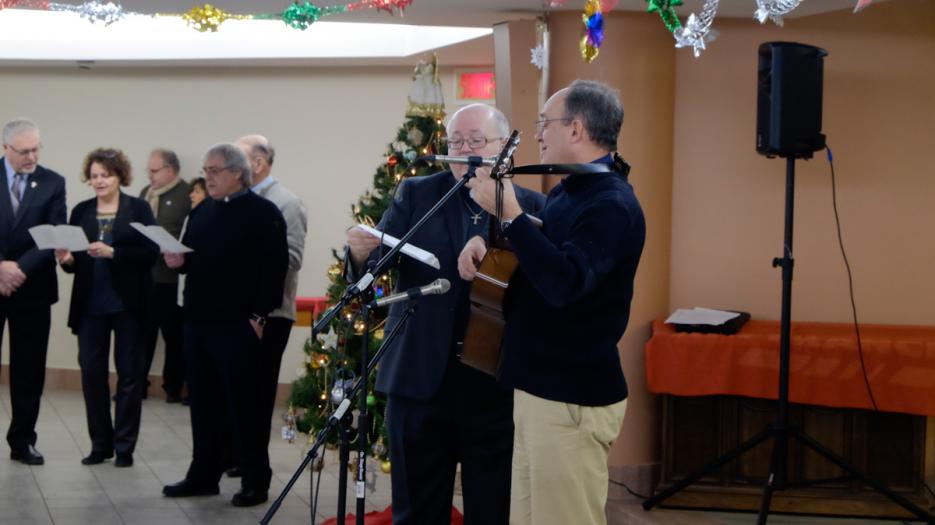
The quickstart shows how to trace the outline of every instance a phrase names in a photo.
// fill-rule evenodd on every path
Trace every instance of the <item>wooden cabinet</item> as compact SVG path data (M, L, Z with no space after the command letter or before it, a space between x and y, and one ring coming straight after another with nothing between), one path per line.
M838 409L792 404L790 408L790 423L857 467L862 472L881 482L925 509L929 508L923 483L926 417L852 409ZM735 396L680 397L664 395L662 476L660 490L683 478L704 464L758 433L776 420L776 402ZM909 513L858 481L845 477L843 471L795 440L791 440L788 455L788 479L791 485L817 480L824 480L804 487L775 492L770 511L878 517L911 517ZM772 451L773 440L768 440L718 471L667 499L662 506L743 510L758 510Z

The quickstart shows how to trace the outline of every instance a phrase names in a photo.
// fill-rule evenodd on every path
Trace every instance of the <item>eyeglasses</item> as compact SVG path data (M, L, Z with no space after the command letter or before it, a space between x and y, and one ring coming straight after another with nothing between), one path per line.
M170 166L165 165L161 167L156 169L148 169L146 170L149 175L154 175L165 169L166 169Z
M215 176L221 172L227 170L229 171L231 169L230 166L226 166L222 167L203 167L200 173L205 176Z
M485 147L488 143L504 139L501 137L495 137L491 138L477 135L479 136L472 136L466 139L462 138L446 139L444 141L450 149L458 150L462 148L466 142L470 149L475 150Z
M22 156L37 155L42 148L42 146L40 145L34 148L22 150L16 148L11 145L7 144L6 143L6 147L12 151Z
M547 124L553 121L561 121L568 122L574 119L571 118L564 117L562 118L558 118L544 119L536 121L536 125L537 133L541 133L546 128Z

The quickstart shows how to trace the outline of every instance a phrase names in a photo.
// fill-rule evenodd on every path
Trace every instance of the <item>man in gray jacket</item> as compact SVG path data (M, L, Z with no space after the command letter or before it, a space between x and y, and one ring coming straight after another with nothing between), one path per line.
M300 199L271 175L276 150L263 135L248 135L239 139L237 143L247 156L252 170L252 191L274 203L280 210L286 222L289 261L283 291L283 303L268 316L261 343L263 351L257 372L261 389L257 396L258 412L262 418L256 426L257 431L263 433L268 448L270 425L273 415L281 362L296 316L296 297L299 271L302 265L307 229L307 209Z
M155 293L151 305L151 313L147 317L152 321L144 328L143 339L145 354L144 372L147 390L149 385L148 376L151 367L160 328L165 342L165 359L163 369L163 388L166 394L166 403L180 403L185 373L182 351L182 309L177 303L178 273L168 268L161 256L154 266L152 272ZM179 175L180 167L178 156L171 150L158 148L151 151L146 170L151 183L141 191L140 198L149 203L157 223L175 237L179 237L186 217L192 208L189 197L190 187ZM143 398L147 397L144 389Z

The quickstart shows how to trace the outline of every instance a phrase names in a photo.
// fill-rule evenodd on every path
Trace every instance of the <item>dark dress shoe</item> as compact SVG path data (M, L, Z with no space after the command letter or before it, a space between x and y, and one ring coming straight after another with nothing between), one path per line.
M11 451L10 458L27 465L44 465L44 457L37 451L33 445L28 445L27 447Z
M182 481L164 486L163 491L164 496L173 498L180 497L187 497L200 496L215 495L219 494L219 488L217 484L213 485L199 485L184 478Z
M117 453L116 458L114 462L114 466L120 468L133 466L134 461L132 454L128 453Z
M235 466L230 468L225 471L225 474L230 478L238 478L242 476L240 468Z
M233 506L240 507L247 507L262 504L268 500L268 494L267 490L250 489L244 488L233 496L231 503Z
M86 465L94 465L102 463L106 460L113 457L113 452L92 451L89 455L81 460L81 464Z

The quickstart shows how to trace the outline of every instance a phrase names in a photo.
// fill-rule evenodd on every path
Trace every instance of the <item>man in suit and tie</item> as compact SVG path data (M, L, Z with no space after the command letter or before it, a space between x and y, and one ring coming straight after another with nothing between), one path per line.
M449 293L426 297L394 341L379 366L376 389L389 395L386 419L390 442L393 519L395 525L449 523L456 466L461 464L465 524L506 525L508 521L513 430L512 415L512 391L488 375L462 364L458 357L469 314L469 283L458 278L457 257L468 238L486 235L489 217L470 197L465 186L413 236L410 243L436 254L441 266L437 270L405 256L398 261L397 292L444 278L452 282ZM395 198L377 228L400 239L467 171L467 165L452 165L451 170L403 180L396 192ZM495 156L510 134L510 125L501 111L485 104L471 104L455 112L447 127L449 155ZM356 228L348 230L348 277L358 276L366 264L380 257L380 240ZM544 205L544 195L517 187L517 195L523 209L534 214ZM391 332L408 306L398 302L390 307L385 330ZM489 177L489 168L477 169L477 177Z
M10 332L10 384L12 416L7 438L11 451L11 459L30 465L42 465L45 459L35 448L37 437L35 430L44 383L47 348L49 338L51 305L58 300L57 280L53 250L38 250L27 229L44 224L61 224L66 222L65 180L62 176L38 164L41 146L38 126L27 119L16 119L5 124L2 133L4 155L0 168L0 294L0 341L4 327L8 324Z

